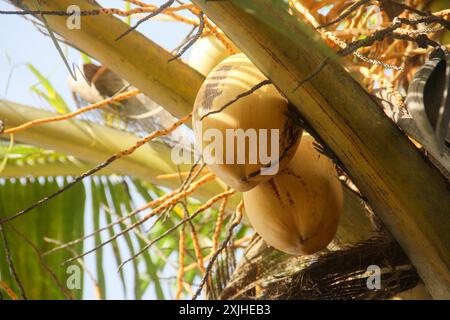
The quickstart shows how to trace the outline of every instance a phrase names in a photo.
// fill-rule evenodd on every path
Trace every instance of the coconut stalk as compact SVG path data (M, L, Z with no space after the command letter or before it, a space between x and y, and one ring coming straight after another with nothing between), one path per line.
M193 0L201 8L286 96L296 107L304 119L335 154L355 183L408 255L434 298L450 299L450 220L448 216L450 209L450 193L448 184L440 174L398 128L385 116L377 103L343 68L332 52L309 26L291 16L280 2L267 0L222 1L218 2L199 0ZM321 65L324 65L316 75L297 88L299 84Z
M81 29L68 29L67 24L68 16L45 15L45 19L52 30L59 34L75 47L80 49L107 66L119 76L140 89L144 93L150 97L158 104L163 106L176 117L182 117L190 112L198 90L205 79L200 73L190 67L179 59L167 63L173 56L166 50L136 31L130 33L119 41L115 39L128 30L129 26L116 17L109 15L81 16ZM9 2L19 8L26 10L68 11L69 6L76 5L82 10L93 10L101 8L96 2L88 0L43 0L38 2L34 0L9 0ZM42 16L36 15L38 19L42 20Z

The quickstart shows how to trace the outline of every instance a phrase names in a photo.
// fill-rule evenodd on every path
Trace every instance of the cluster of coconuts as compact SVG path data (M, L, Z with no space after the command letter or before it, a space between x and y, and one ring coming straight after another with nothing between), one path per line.
M343 204L343 192L333 162L316 150L314 139L299 127L287 101L273 85L266 85L239 99L224 109L218 112L225 105L241 94L247 92L266 78L250 60L242 53L231 55L212 37L203 40L195 50L199 50L189 63L207 77L195 100L193 116L193 129L198 150L203 153L210 147L211 137L207 132L217 133L224 137L214 150L208 150L209 160L206 165L228 186L243 193L246 216L253 227L267 243L277 249L292 255L311 254L324 249L332 240L337 230L338 223ZM228 132L250 129L259 132L263 128L270 132L274 129L279 130L277 135L270 135L256 144L245 143L243 150L238 150L239 144L236 137L230 140L226 139ZM272 173L267 171L267 163L258 158L250 161L252 151L258 154L261 148L274 160L277 170ZM278 142L278 152L272 155L272 142ZM245 154L245 162L237 160L238 153Z

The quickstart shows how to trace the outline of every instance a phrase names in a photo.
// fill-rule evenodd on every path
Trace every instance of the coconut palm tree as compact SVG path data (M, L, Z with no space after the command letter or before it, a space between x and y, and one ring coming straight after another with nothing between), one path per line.
M88 61L78 70L68 68L74 79L70 85L79 101L78 110L68 108L45 78L41 80L47 92L40 92L56 110L50 112L4 100L0 100L0 116L3 121L4 157L1 167L2 176L0 222L4 258L0 260L1 292L4 298L82 298L77 286L83 274L93 281L98 298L108 298L108 285L105 273L119 268L123 288L133 287L133 297L139 299L150 289L157 298L198 297L202 292L209 298L389 298L423 283L420 297L450 298L450 219L450 193L445 175L449 167L448 156L420 140L411 142L414 123L407 114L404 98L412 77L438 43L448 47L448 5L436 4L427 11L427 1L379 1L371 7L367 1L281 1L265 0L166 2L159 6L134 1L124 10L109 10L87 0L58 0L37 5L33 0L8 0L22 12L34 16L36 24L58 44L63 41L100 63ZM344 209L336 236L328 248L313 255L294 257L270 248L251 228L246 220L238 220L242 195L229 189L199 162L177 165L172 160L173 150L190 131L189 115L205 76L178 58L201 37L212 37L230 54L242 51L278 89L295 109L297 122L316 139L322 153L336 163L344 188ZM169 53L134 28L152 16L163 17L193 26L193 31L175 53ZM370 290L371 265L379 266L381 289ZM116 266L105 266L103 244L111 244ZM95 256L95 272L86 267L82 257L91 253ZM144 13L145 17L132 26L121 18ZM130 281L123 271L123 264L128 262L134 278ZM73 115L81 113L85 120L74 119ZM182 147L189 150L189 142L182 141ZM88 119L84 110L93 111ZM92 228L86 231L87 218ZM173 131L175 125L185 131ZM82 27L76 28L78 18ZM168 276L169 286L163 283Z

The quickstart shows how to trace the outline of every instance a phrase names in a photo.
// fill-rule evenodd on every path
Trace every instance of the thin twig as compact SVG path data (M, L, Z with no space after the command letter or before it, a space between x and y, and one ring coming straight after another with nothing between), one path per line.
M382 3L390 3L399 8L404 9L402 10L407 10L418 15L424 16L428 16L430 14L412 7L400 2L393 0L378 0Z
M430 16L428 17L412 20L411 19L399 18L398 17L394 19L391 26L376 31L371 35L359 40L349 43L346 48L341 49L338 53L342 56L344 56L354 52L360 48L365 47L371 46L377 41L381 41L388 37L399 37L396 35L394 35L394 31L401 27L402 24L411 25L417 25L423 23L428 23L437 22L435 18L439 18L435 16ZM404 37L403 41L404 40L417 42L417 37L416 39L412 38ZM419 40L424 38L422 34Z
M170 58L168 62L170 62L177 59L183 55L188 49L194 45L201 36L203 33L205 25L205 20L203 12L198 13L199 21L198 29L195 35L184 45L183 44L181 48L177 54L171 58Z
M240 99L250 95L262 87L268 85L272 83L270 79L266 79L257 84L247 91L242 93L238 95L233 99L218 109L209 112L201 116L200 120L203 120L204 118L213 114L216 114L221 112L234 103Z
M204 162L196 172L195 169L198 165L198 164L202 159L203 158L198 158L191 168L187 177L182 183L179 189L178 190L179 194L185 192L187 188L189 188L192 183L199 175L205 167L206 165ZM161 214L157 221L148 229L151 230L155 224L159 221L159 218L164 217L165 217L166 213L172 211L174 207L178 203L173 203L172 205L167 207ZM181 178L180 175L179 178ZM187 194L184 195L187 196Z
M344 48L338 51L338 55L345 56L357 50L362 47L372 46L376 41L380 41L384 39L388 34L392 34L392 32L401 27L402 23L399 18L394 18L392 25L386 28L375 31L373 34L364 38L350 43Z
M233 243L232 248L246 248L247 246L248 245L244 244L246 242L252 240L252 236L248 236L237 240ZM198 267L198 263L196 262L193 263L185 267L185 270L186 272ZM204 257L205 262L207 260L208 260L214 255L215 251L214 251ZM204 247L204 249L211 248L209 247Z
M204 259L203 257L201 248L197 233L194 225L190 219L189 222L191 230L191 237L193 242L195 255L196 255L197 263L199 270L203 273L207 272L204 266Z
M38 257L39 261L41 265L50 276L55 285L58 287L65 297L69 300L73 300L74 298L71 292L67 290L67 289L60 281L56 275L50 268L45 261L44 262L43 256L37 246L31 241L22 233L14 227L12 225L8 226L21 238L31 247Z
M124 100L134 96L141 92L138 90L130 90L132 91L125 92L112 97L101 101L97 103L92 104L79 109L74 112L58 116L51 117L40 119L33 120L16 127L4 130L1 134L14 134L16 133L37 125L42 124L54 122L67 120L72 118L83 113L105 107L112 103Z
M172 50L172 53L180 52L178 51L191 39L198 28L198 25L194 25L185 37L177 47Z
M319 24L313 15L302 5L297 1L295 4L295 8L298 12L302 14L305 19L314 27L316 28L323 38L331 41L341 48L343 50L348 46L346 42L336 36L336 34L332 32L319 29ZM353 52L353 55L359 59L365 62L376 65L380 65L386 68L391 69L398 70L402 71L403 69L396 66L385 63L372 58L368 58L359 52Z
M9 268L11 275L16 283L19 290L20 297L24 300L27 300L27 296L25 292L24 287L17 273L13 263L10 250L9 245L4 229L3 223L0 223L0 232L3 243L4 250L7 264Z
M425 17L426 21L423 22L425 23L429 23L436 22L447 27L448 28L450 28L450 21L447 20L439 16L434 15L430 12L420 10L412 7L404 3L399 2L392 0L379 0L382 2L388 2L393 4L398 7L403 8L401 9L407 10L420 16Z
M119 159L132 153L146 143L157 137L161 136L166 135L174 130L180 126L191 118L191 114L190 114L180 119L174 123L168 128L155 131L137 141L134 145L127 149L119 152L115 154L97 166L80 175L76 177L69 183L55 192L41 199L32 205L11 216L4 219L0 220L0 224L2 224L13 220L21 216L52 199L60 194L64 192L87 177L99 171L118 159Z
M430 46L435 48L440 46L441 45L437 42L431 39L425 34L420 34L416 37L405 34L394 33L391 35L389 35L390 38L407 41L417 43L420 48L426 48Z
M176 300L179 300L181 296L183 288L184 265L185 249L185 226L184 224L180 232L179 247L179 268L177 276L177 289L175 297Z
M153 207L171 198L176 193L180 190L178 189L172 192L167 194L144 205L134 210L129 214L118 219L96 230L91 233L79 238L63 244L48 251L43 254L44 256L58 251L67 247L75 245L93 236L118 224L120 224L136 215L141 212L145 210Z
M0 289L3 289L6 293L12 300L16 300L18 299L17 296L11 288L4 282L0 280ZM0 300L3 300L3 296L1 295L0 296ZM1 294L1 290L0 293Z
M88 269L85 263L84 263L83 259L77 259L77 262L86 273L93 284L96 291L96 296L98 300L103 300L104 296L104 293L103 293L97 280L94 275L89 268ZM61 245L61 242L55 239L53 239L45 237L44 239L46 242ZM71 248L67 248L65 249L73 255L76 255L76 251Z
M364 5L372 0L361 0L356 2L352 5L339 16L331 21L322 25L318 25L317 29L324 28L339 22L345 19L346 18L353 12L363 5Z
M67 260L62 263L63 265L69 263L74 260L81 258L97 250L107 244L112 242L120 236L123 235L138 226L143 224L143 223L159 213L168 206L176 202L186 194L190 194L198 187L204 183L215 178L215 174L211 173L206 175L199 180L195 183L183 193L179 193L151 212L145 216L140 220L130 225L129 227L114 235L107 240L98 245L91 249L73 258ZM119 267L119 268L124 265L124 261ZM141 251L137 255L143 252Z
M205 22L205 26L209 31L218 41L222 43L227 50L229 54L233 55L233 54L237 53L237 51L235 47L223 34L218 31L218 30L219 29L206 19Z
M217 250L221 229L223 222L225 214L226 205L227 203L228 197L227 197L223 199L219 209L214 233L213 237L213 241L212 250L214 252Z
M199 214L210 207L216 202L236 192L232 189L229 190L215 196L209 200L203 205L199 208L191 215L185 218L162 234L153 240L147 245L137 253L125 261L119 266L119 270L127 263L133 260L157 242L172 232L185 223L193 219Z
M98 15L100 14L100 10L93 9L95 10L81 10L78 15L78 13L74 12L69 12L61 10L14 10L8 11L2 10L0 11L0 15L36 15L59 16L70 16L74 15L79 16L93 16Z
M326 57L309 75L308 73L308 76L301 80L294 89L294 91L298 90L302 85L309 81L313 78L326 66L330 59L330 57Z
M125 32L118 37L117 36L116 41L120 40L131 32L135 30L139 25L153 17L159 14L172 5L175 1L176 0L169 0L162 5L156 10L145 17L139 20L135 25L130 28Z
M204 261L202 253L202 251L195 227L191 219L188 222L190 226L191 230L191 237L193 244L194 248L195 256L197 260L197 265L199 269L202 273L203 274L206 270L204 266ZM185 217L189 216L189 213L186 202L180 202L185 214Z
M365 62L369 63L373 65L378 65L383 67L387 69L391 69L402 72L404 69L403 67L390 64L384 62L379 60L368 57L364 55L359 52L353 52L354 56Z
M146 204L134 210L126 216L121 217L115 221L112 222L96 230L91 233L84 236L61 245L52 249L48 251L43 254L44 256L74 245L83 241L95 235L116 225L121 224L125 221L131 218L144 210L149 209L166 201L171 199L175 195L183 190L180 188L168 193L163 196L154 200L153 200ZM194 175L193 180L198 176ZM191 182L189 182L189 187Z
M221 247L217 250L210 260L206 269L205 275L203 277L199 287L191 300L196 300L200 294L207 279L218 256L227 246L233 235L234 228L240 224L243 214L243 208L244 204L242 200L237 207L234 218L230 227L228 231L228 234L226 238L222 243Z

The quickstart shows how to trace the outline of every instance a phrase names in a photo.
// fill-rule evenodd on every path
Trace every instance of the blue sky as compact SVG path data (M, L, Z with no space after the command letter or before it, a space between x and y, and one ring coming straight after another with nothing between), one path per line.
M74 105L67 83L68 73L50 38L43 35L34 27L32 23L19 16L2 16L0 20L0 98L2 98L35 106L44 107L45 103L28 89L38 81L24 64L31 63L49 79L68 104ZM149 21L141 25L138 29L163 47L171 50L175 48L191 28L175 22L159 21ZM66 50L69 63L81 64L80 54L73 49L62 46ZM124 8L124 1L112 0L97 1L106 7ZM0 0L0 10L13 10L16 8ZM160 4L165 1L154 0L150 3ZM188 58L189 51L183 58Z
M50 38L43 35L35 28L31 22L22 17L16 16L0 16L0 99L5 99L41 108L48 108L46 102L30 91L30 87L36 84L37 80L25 64L30 63L49 79L54 87L72 109L74 104L67 82L68 72ZM189 31L190 27L172 22L151 20L140 26L139 30L166 49L171 50L179 45ZM114 267L106 269L109 299L124 299L119 278ZM62 45L69 63L81 64L81 57L79 53L72 49ZM104 6L120 8L124 8L124 1L112 0L97 1ZM85 276L85 299L94 299L93 286ZM111 249L109 247L105 253L105 266L114 266ZM90 255L86 260L87 266L94 272L94 256ZM0 1L0 10L15 10L15 8L7 3ZM132 269L125 269L127 281L132 283ZM155 296L149 291L145 297L150 299ZM152 4L160 4L165 1L152 0ZM88 224L86 227L87 231L91 230L92 226ZM182 58L187 59L189 52Z

